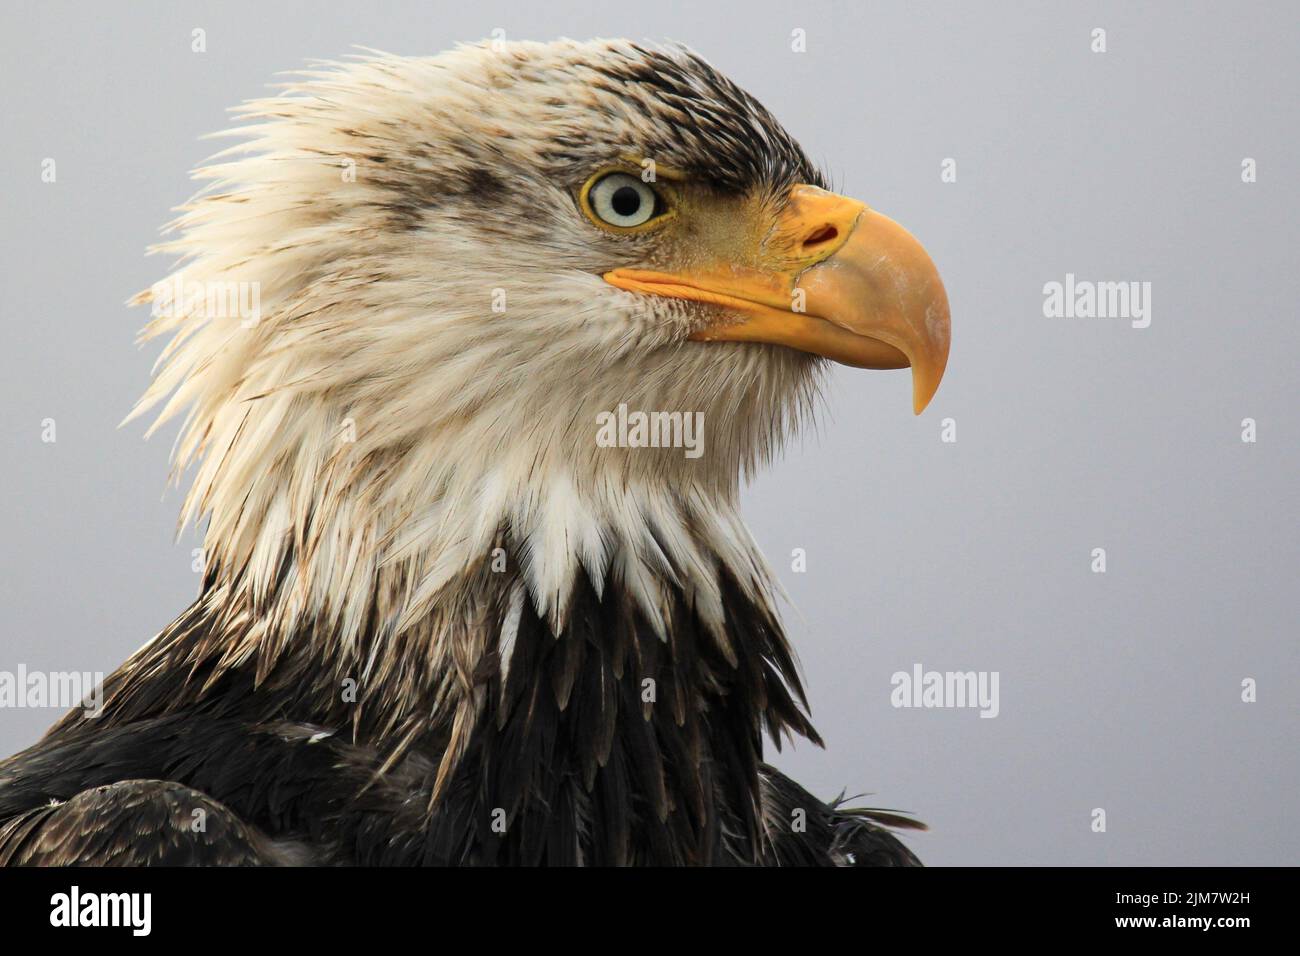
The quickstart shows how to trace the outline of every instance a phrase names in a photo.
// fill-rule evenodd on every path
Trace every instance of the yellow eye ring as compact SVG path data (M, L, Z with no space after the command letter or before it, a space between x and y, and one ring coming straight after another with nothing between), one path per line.
M662 191L627 168L619 166L600 170L585 182L579 193L579 202L585 216L601 229L619 234L631 234L650 230L661 225L674 214Z

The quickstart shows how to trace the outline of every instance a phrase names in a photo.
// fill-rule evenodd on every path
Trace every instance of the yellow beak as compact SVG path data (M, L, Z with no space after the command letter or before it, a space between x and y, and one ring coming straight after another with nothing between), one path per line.
M806 185L793 186L785 206L752 264L724 263L714 268L677 274L621 268L604 275L605 281L625 290L712 303L726 310L720 320L690 337L701 341L751 341L785 345L859 368L913 368L913 402L916 415L923 411L939 387L947 362L950 334L949 309L945 290L933 262L918 241L894 221L857 201Z

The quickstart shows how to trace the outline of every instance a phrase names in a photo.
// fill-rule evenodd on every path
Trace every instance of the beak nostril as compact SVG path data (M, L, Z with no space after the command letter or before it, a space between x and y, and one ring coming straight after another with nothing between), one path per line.
M817 246L833 240L838 236L838 229L833 225L828 224L819 228L806 238L803 243L803 248L808 251Z

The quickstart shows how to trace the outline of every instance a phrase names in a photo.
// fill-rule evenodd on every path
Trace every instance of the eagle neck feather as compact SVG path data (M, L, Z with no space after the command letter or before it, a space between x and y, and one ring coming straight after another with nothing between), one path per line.
M545 856L552 812L566 806L581 818L644 820L655 826L614 828L601 859L685 862L715 853L722 828L758 832L762 736L802 735L820 743L808 719L793 654L779 627L767 592L754 593L753 564L740 570L701 543L699 580L688 586L686 568L657 580L655 613L611 560L601 581L579 566L558 607L530 590L523 545L504 534L501 541L510 571L494 571L490 553L446 588L425 619L399 629L369 609L358 639L341 643L335 630L299 617L292 633L269 625L281 619L274 605L252 608L238 582L214 567L198 602L110 678L103 721L114 724L185 712L261 726L284 718L326 728L376 752L384 768L429 761L429 838L446 842L434 857L447 860L502 853L501 860L536 861ZM468 800L478 821L501 809L512 839L497 839L491 830L455 835ZM286 559L273 596L292 587L291 557ZM644 842L667 823L677 831L655 847ZM716 606L699 598L706 585L717 590Z

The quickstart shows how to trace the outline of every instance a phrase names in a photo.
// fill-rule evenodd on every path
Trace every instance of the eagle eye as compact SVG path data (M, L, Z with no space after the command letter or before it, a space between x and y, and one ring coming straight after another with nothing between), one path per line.
M598 177L588 185L583 194L585 209L590 217L605 225L626 229L643 225L664 211L659 196L653 188L633 175L621 172L613 172Z

